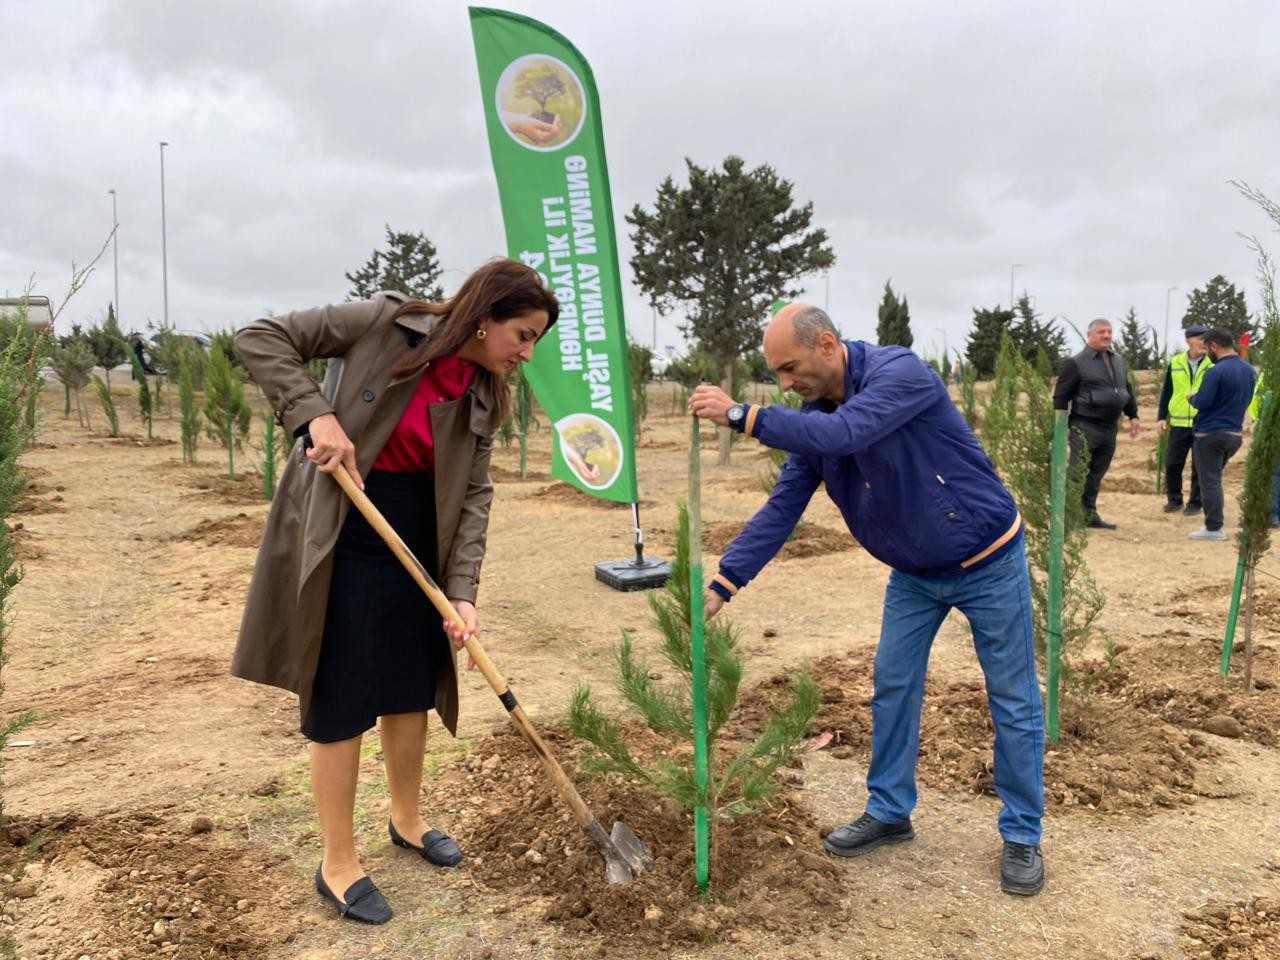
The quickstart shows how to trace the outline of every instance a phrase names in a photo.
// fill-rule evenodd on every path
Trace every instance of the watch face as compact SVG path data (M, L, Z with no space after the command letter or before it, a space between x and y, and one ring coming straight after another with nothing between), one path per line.
M728 420L735 422L743 418L744 411L742 405L738 404L735 404L728 409L726 415Z

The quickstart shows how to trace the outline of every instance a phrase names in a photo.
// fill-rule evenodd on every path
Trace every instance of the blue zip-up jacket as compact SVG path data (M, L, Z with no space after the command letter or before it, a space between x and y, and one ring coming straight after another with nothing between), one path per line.
M899 346L880 347L860 341L846 341L845 401L839 407L826 400L806 404L798 411L779 405L749 410L750 434L767 445L790 452L767 501L725 551L711 588L727 599L754 578L786 541L818 486L823 482L857 541L876 558L898 570L917 575L953 577L976 570L998 558L1017 542L1021 526L1015 503L937 375L914 352Z
M1249 363L1236 355L1223 357L1206 372L1191 403L1197 410L1193 429L1196 434L1219 432L1242 432L1244 416L1253 398L1257 374Z

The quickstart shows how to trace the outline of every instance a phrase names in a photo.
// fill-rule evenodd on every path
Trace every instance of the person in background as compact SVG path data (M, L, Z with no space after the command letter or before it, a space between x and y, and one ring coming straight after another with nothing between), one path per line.
M1187 348L1172 357L1168 364L1158 404L1157 428L1161 433L1168 432L1165 462L1166 512L1182 511L1186 515L1198 514L1202 508L1200 484L1195 458L1191 456L1191 475L1188 500L1183 501L1183 473L1188 454L1192 451L1194 440L1193 422L1196 412L1187 397L1198 390L1205 373L1214 363L1207 355L1203 338L1209 327L1196 323L1184 331Z
M1070 410L1069 419L1071 453L1070 461L1073 466L1085 448L1089 454L1088 472L1082 495L1082 504L1089 527L1114 530L1116 525L1103 520L1097 512L1097 499L1101 484L1115 452L1117 420L1122 412L1128 418L1130 438L1136 438L1140 430L1137 402L1129 383L1125 361L1112 348L1112 325L1107 319L1095 319L1088 324L1085 348L1065 362L1059 374L1053 397L1055 410Z
M1234 336L1228 331L1217 327L1208 330L1203 336L1207 352L1215 365L1205 373L1197 391L1187 398L1198 411L1194 423L1194 454L1199 468L1205 525L1187 535L1196 540L1227 540L1224 529L1224 497L1222 481L1225 465L1242 445L1244 417L1254 395L1256 374L1252 367L1236 353Z

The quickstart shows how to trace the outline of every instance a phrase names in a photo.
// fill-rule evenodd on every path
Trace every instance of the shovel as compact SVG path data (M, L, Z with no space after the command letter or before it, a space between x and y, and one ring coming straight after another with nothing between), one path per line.
M475 637L467 636L464 643L468 653L509 713L513 724L529 743L550 779L582 828L605 860L607 881L611 883L628 883L653 862L652 856L640 839L621 820L614 823L610 835L606 833L524 713L510 689ZM418 560L365 494L355 484L345 467L340 463L333 475L340 486L372 527L379 534L446 621L462 624L464 621Z

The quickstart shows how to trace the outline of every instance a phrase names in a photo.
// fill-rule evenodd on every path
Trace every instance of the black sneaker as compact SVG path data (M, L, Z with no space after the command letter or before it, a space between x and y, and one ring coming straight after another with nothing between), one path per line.
M1038 845L1029 845L1004 841L1001 863L1001 889L1007 893L1025 896L1035 895L1044 888L1044 866L1041 850Z
M867 853L884 844L899 843L913 840L915 835L909 819L898 823L887 823L880 821L868 814L864 814L856 820L836 829L823 840L823 846L828 852L841 857L855 857Z
M1089 520L1088 527L1098 529L1102 529L1113 530L1117 528L1115 524L1104 521L1095 511Z
M1183 510L1183 502L1167 502L1163 508L1163 512L1168 513L1178 512Z
M1200 513L1202 509L1201 505L1197 504L1188 504L1182 511L1184 515L1195 515Z

